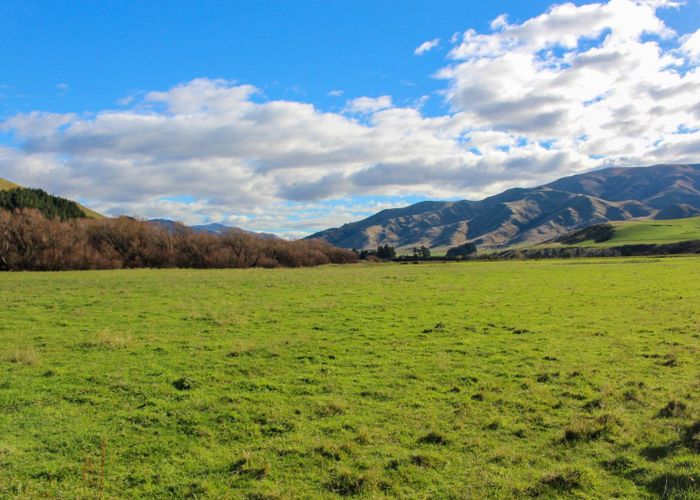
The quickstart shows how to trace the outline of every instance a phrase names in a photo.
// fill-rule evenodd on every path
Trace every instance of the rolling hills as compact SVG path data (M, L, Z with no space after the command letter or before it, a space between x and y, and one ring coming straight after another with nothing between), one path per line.
M700 215L700 164L688 165L659 165L647 167L625 168L617 167L566 177L542 186L531 188L515 188L479 201L425 201L403 208L384 210L363 220L313 234L308 238L321 238L337 246L349 248L367 248L388 244L404 249L422 245L445 250L471 240L481 248L501 248L521 244L533 244L554 239L574 229L607 222L634 219L666 220Z

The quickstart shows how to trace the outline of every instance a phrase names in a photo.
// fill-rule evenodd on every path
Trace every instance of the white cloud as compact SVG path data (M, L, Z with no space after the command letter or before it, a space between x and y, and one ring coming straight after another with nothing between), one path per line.
M511 187L544 183L558 177L606 165L642 165L663 162L700 162L700 80L697 33L679 38L655 14L660 2L616 0L586 5L562 4L517 25L503 16L496 19L487 33L468 30L456 39L449 64L437 73L447 83L443 95L453 110L439 117L422 114L418 95L411 108L395 105L389 95L351 99L342 113L327 113L305 102L265 99L255 87L221 80L198 79L168 89L138 94L122 108L81 115L32 112L16 115L0 124L0 130L11 132L17 141L14 146L0 146L0 177L80 199L107 213L183 219L187 222L232 221L248 229L298 234L366 216L381 207L371 202L354 203L353 196L415 196L479 198Z
M490 28L493 30L499 30L504 28L508 26L508 20L507 14L501 14L494 19L490 24ZM453 36L452 43L454 43L459 39Z
M328 92L327 95L333 97L339 97L343 95L344 94L343 90L336 89Z
M134 96L130 95L119 99L115 102L121 106L127 106L133 102L134 100Z
M460 114L430 118L413 108L390 107L390 97L358 101L354 107L366 112L367 124L341 114L324 113L308 104L291 101L252 101L256 88L220 81L196 80L165 91L151 92L127 110L101 112L84 116L34 113L18 115L2 124L20 139L21 147L0 149L0 176L86 201L109 214L129 213L145 217L166 216L185 218L188 222L237 215L257 221L254 229L266 229L256 211L277 213L281 203L320 203L323 198L343 198L358 195L400 196L408 192L434 196L476 196L499 190L504 181L498 177L506 172L508 156L497 148L514 139L504 134L473 131L473 143L461 143L468 125ZM553 153L535 146L521 150L518 155L550 166ZM530 180L530 172L508 172L509 183L518 184ZM173 198L193 195L197 202L173 202ZM278 212L287 219L295 212L292 207ZM468 150L475 145L480 148L482 157Z
M440 42L440 38L437 38L424 42L417 47L414 51L414 55L420 56L429 51L439 46Z
M700 61L700 29L699 29L693 33L683 37L682 41L681 50L692 60L696 63Z
M463 113L472 126L525 135L529 140L553 141L560 147L588 156L603 157L610 163L648 163L655 153L676 131L680 124L697 123L700 82L697 66L683 73L678 66L691 63L695 41L692 36L679 40L656 14L656 8L674 6L675 2L613 0L609 2L578 6L567 4L554 6L548 12L519 24L509 24L504 16L492 22L492 32L484 34L468 30L451 53L456 62L440 71L439 75L449 81L447 96L454 110ZM654 37L664 38L666 43L674 43L689 57L684 61L673 48L664 50ZM670 162L698 158L689 152L681 157L667 157Z
M392 107L392 100L391 96L385 95L376 98L370 97L361 97L347 101L346 109L351 112L358 113L371 113Z

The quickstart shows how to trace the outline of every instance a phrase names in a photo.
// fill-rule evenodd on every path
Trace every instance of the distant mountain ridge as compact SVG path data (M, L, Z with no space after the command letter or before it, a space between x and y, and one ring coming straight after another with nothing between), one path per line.
M337 246L348 248L369 248L387 244L402 248L424 245L431 247L449 248L471 241L483 248L500 248L516 244L541 242L566 234L574 229L601 223L639 218L662 219L682 218L700 214L700 164L683 165L658 165L647 167L615 167L566 177L542 186L531 188L515 188L479 201L466 200L450 202L428 201L401 208L383 210L363 220L313 234L307 238L321 238Z
M258 237L264 239L279 239L279 236L269 233L261 233L249 231L233 226L229 226L219 223L209 223L200 225L186 226L197 232L204 232L214 234L222 234L228 231L236 231ZM177 223L175 221L168 219L153 219L146 221L152 224L157 224L169 230L173 229Z

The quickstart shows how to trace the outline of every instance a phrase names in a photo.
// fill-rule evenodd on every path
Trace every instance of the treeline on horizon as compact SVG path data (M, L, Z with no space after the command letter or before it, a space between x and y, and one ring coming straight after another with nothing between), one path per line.
M357 262L357 254L337 247L321 240L308 240L290 241L275 239L264 239L235 230L219 235L194 231L179 223L172 229L127 217L101 219L46 217L36 208L19 208L12 210L0 210L0 270L11 271L30 270L45 271L136 268L194 268L307 267L333 263L340 264Z

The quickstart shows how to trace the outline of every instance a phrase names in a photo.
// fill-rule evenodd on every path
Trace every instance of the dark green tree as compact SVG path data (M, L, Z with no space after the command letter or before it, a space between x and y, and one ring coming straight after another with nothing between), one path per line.
M396 255L395 248L387 244L381 246L381 245L377 247L376 254L378 258L388 260L395 259Z
M455 259L469 256L474 254L477 252L477 248L475 244L471 242L467 242L459 246L452 248L447 251L446 256L449 259Z
M70 200L51 195L40 189L22 188L17 188L9 190L0 191L0 209L12 211L19 209L38 209L46 219L58 218L62 220L81 218L86 216L78 204Z

